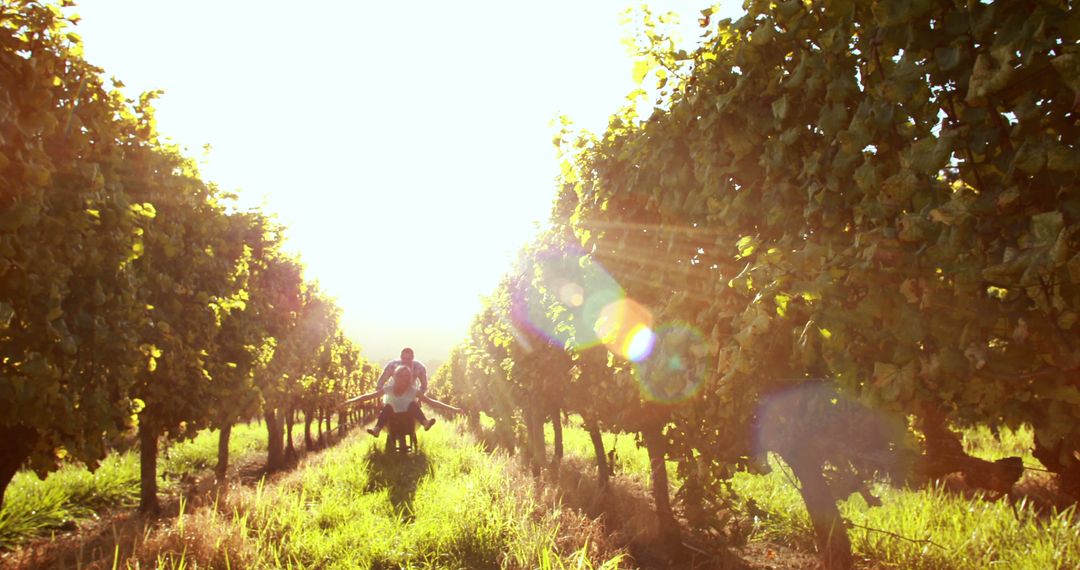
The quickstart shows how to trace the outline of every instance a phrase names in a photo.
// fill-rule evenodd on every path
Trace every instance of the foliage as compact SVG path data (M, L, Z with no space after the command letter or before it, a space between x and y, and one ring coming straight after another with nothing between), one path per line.
M0 201L0 439L9 442L0 452L0 498L19 466L28 465L43 477L67 458L95 467L118 436L137 423L144 433L143 445L149 453L160 433L184 438L211 424L224 427L256 415L262 406L290 405L301 400L329 409L362 387L364 364L357 347L339 331L336 305L304 280L302 263L282 253L283 229L259 211L238 211L227 194L202 179L193 162L157 133L152 102L161 93L149 91L133 101L124 97L119 80L107 87L102 71L83 60L80 36L68 30L78 17L65 15L66 2L61 6L21 0L0 3L0 175L6 183ZM144 500L153 496L153 470L143 472ZM151 469L156 463L151 454L143 457Z
M139 494L139 460L137 452L128 451L109 455L92 474L79 464L67 463L43 481L27 471L16 475L8 490L3 511L0 515L0 548L11 548L22 542L99 516L107 509L137 505ZM166 489L174 489L181 480L202 476L213 465L217 451L217 433L205 430L193 439L172 445L158 461ZM265 449L265 441L261 441L259 425L238 426L230 443L233 455L252 460Z
M114 91L107 91L97 69L82 61L77 37L65 30L69 22L56 7L17 1L0 6L0 106L0 174L5 186L0 198L0 275L3 284L0 302L0 433L5 441L13 441L15 459L4 454L4 474L29 458L30 465L41 474L56 468L64 456L95 464L106 454L105 436L114 436L131 424L137 407L131 389L139 363L137 330L147 318L138 301L138 283L132 263L143 251L138 224L153 211L120 190L124 181L124 153L139 146L139 124L131 107Z
M564 162L552 219L558 232L572 231L585 249L579 264L601 264L649 318L640 318L657 336L653 355L634 366L611 344L613 373L629 367L644 393L655 395L655 360L670 361L661 328L674 325L693 331L678 374L660 374L660 382L701 374L701 387L687 400L643 407L665 417L664 437L687 483L689 507L713 496L736 469L760 465L760 453L773 449L794 460L804 486L820 540L828 543L840 516L826 504L861 489L874 472L892 472L897 479L961 468L937 457L956 438L945 425L1033 426L1039 458L1067 484L1080 480L1080 388L1074 379L1080 360L1074 329L1080 304L1080 194L1077 190L1077 16L1070 2L754 2L737 21L710 22L712 10L704 10L705 44L694 53L676 51L655 22L642 39L635 74L657 98L653 114L639 118L637 100L612 118L604 135L559 133ZM463 349L503 362L510 348L494 352L475 326ZM575 304L555 295L548 313L572 330ZM488 306L477 324L506 313ZM918 418L919 434L907 431L909 414ZM604 328L603 318L587 318L584 327ZM520 279L516 268L503 283Z

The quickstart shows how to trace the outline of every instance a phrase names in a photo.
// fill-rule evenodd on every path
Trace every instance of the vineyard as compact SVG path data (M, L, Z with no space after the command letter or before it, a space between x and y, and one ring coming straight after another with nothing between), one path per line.
M4 502L9 488L30 489L28 474L111 469L121 452L138 453L138 509L150 518L161 513L159 449L217 437L212 470L219 484L230 483L230 434L256 440L263 473L283 482L229 499L243 520L221 521L213 508L193 518L245 545L247 567L451 566L562 567L686 566L688 558L756 539L789 543L828 567L978 567L992 562L1066 568L1080 564L1080 335L1080 16L1070 0L995 1L907 0L746 1L742 18L717 20L711 8L701 11L701 48L678 50L663 16L640 10L634 74L641 87L601 134L574 130L567 120L555 137L562 161L549 224L519 254L431 382L431 395L467 410L454 441L432 430L430 450L400 466L348 432L371 415L341 403L373 388L380 370L341 329L341 310L284 248L285 227L260 209L242 209L157 131L151 92L132 100L83 57L75 19L55 5L7 0L0 7L0 539L17 511ZM643 555L629 538L597 547L598 524L560 483L569 471L588 474L574 485L610 498L639 485L648 497L650 548ZM934 535L978 512L1014 518L1021 530L1000 530L1000 552L969 553L978 532L946 548ZM298 465L300 422L304 453L326 447L332 430L342 444ZM391 533L405 550L354 550ZM879 544L914 541L924 553L907 558ZM366 518L383 512L367 494L389 490L389 517ZM891 530L880 511L925 523ZM1022 492L1037 473L1040 497ZM232 566L209 552L203 565ZM323 501L339 509L309 512ZM397 478L410 480L403 500ZM565 511L541 505L565 500Z
M1070 2L754 2L739 20L710 23L711 10L702 11L706 46L694 53L675 50L659 19L647 14L635 72L645 86L637 97L656 96L653 114L640 118L633 103L613 118L604 134L561 132L562 175L549 230L525 248L440 374L441 386L466 406L494 417L508 447L523 433L522 451L537 469L544 465L543 424L554 420L554 453L559 456L561 414L580 414L593 438L600 485L609 473L600 430L634 434L649 453L653 499L661 533L678 543L680 532L664 462L672 461L682 482L674 498L690 527L721 531L732 476L743 471L769 470L768 453L779 455L797 480L826 567L852 567L849 526L836 504L856 492L877 505L871 482L918 487L953 473L991 498L1007 494L1026 470L1020 455L989 461L965 453L958 430L982 426L996 431L1030 426L1034 433L1032 452L1063 492L1080 498L1080 355L1075 328L1080 299L1080 149L1076 148L1080 111L1080 19Z
M0 101L0 175L4 181L0 202L0 344L3 380L0 384L0 498L20 466L28 466L43 477L71 460L94 468L129 429L136 428L142 467L140 509L158 510L156 460L159 439L184 439L209 426L220 429L219 472L227 472L230 428L238 422L263 414L268 430L268 469L279 469L295 449L283 445L298 410L304 412L306 435L315 421L328 423L339 402L373 383L378 370L339 329L339 309L303 275L301 261L282 252L283 228L258 210L238 211L229 206L230 196L200 178L193 162L159 139L149 92L133 102L106 84L101 71L82 59L80 41L57 6L17 1L0 7L0 66L4 88Z

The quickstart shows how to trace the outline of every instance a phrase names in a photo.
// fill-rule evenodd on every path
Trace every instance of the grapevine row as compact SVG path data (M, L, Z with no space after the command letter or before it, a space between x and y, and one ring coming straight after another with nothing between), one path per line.
M359 347L341 332L336 304L303 276L301 261L282 251L283 229L259 210L238 211L224 192L202 180L193 162L156 132L152 103L156 92L129 101L81 56L81 43L60 7L19 0L0 3L0 313L0 497L17 470L28 465L42 477L72 459L93 467L130 431L137 428L141 457L141 506L146 510L157 510L156 457L160 438L185 438L208 426L220 429L219 476L227 473L230 426L264 414L268 428L270 469L280 468L293 448L282 445L286 422L290 436L295 409L304 411L308 445L312 420L328 421L338 402L369 387L377 370L360 356Z
M674 48L661 27L647 27L635 71L649 78L657 103L650 117L638 117L633 104L613 117L604 135L562 133L563 168L549 234L536 239L502 282L439 377L461 401L494 416L509 437L519 417L532 455L544 452L535 425L565 409L580 412L590 426L639 434L653 461L653 493L664 534L677 536L662 463L674 460L685 482L678 497L693 524L709 525L724 483L736 469L762 469L765 452L779 453L797 476L826 564L851 567L850 545L836 502L857 491L872 500L867 483L878 476L909 484L960 472L972 486L1006 493L1023 473L1020 457L988 462L964 454L956 428L1033 426L1035 457L1057 476L1061 488L1080 498L1080 349L1076 334L1080 305L1080 122L1080 18L1071 2L837 1L751 1L737 21L710 22L711 10L702 11L705 46L691 54ZM598 469L607 474L598 443Z

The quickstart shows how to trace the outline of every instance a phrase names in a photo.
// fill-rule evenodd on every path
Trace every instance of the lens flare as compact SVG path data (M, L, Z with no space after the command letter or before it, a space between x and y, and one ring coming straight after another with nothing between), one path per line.
M653 346L652 315L647 308L632 299L622 298L609 303L602 308L598 317L594 322L594 332L603 344L613 353L635 362L647 358Z
M798 379L793 381L794 386L771 394L762 400L756 413L757 418L755 454L762 462L767 452L790 453L810 446L827 449L826 453L834 453L847 458L862 469L877 472L900 481L908 476L916 455L910 447L905 415L871 408L854 399L843 394L827 383Z
M584 302L584 290L578 283L565 283L559 290L559 300L568 306L576 308L582 306Z
M531 259L531 268L527 268L526 274L536 279L526 285L523 299L525 307L520 313L529 329L547 338L550 343L569 348L588 348L602 343L594 325L601 319L606 307L625 298L625 293L615 280L598 264L578 249L562 250L553 248L539 252ZM563 313L557 317L551 314L553 302Z
M648 358L651 354L657 338L654 332L648 326L640 325L631 332L627 341L624 347L624 351L627 358L633 362L640 362Z
M657 401L672 403L689 399L699 390L710 373L712 365L708 347L702 334L691 326L680 322L674 322L660 326L652 333L653 341L649 355L638 361L634 368L634 374L642 389L648 397Z

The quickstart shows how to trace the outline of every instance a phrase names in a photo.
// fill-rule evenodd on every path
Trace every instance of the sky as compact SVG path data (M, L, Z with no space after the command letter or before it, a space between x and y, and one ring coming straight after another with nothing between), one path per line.
M300 253L311 278L343 308L342 325L371 359L386 360L411 345L420 360L441 360L460 341L481 305L480 296L492 292L514 255L548 217L558 170L551 120L567 114L576 126L599 132L633 89L632 61L620 39L633 32L618 22L630 0L558 0L523 2L465 0L408 2L326 1L315 3L225 0L84 0L76 9L87 59L124 83L129 98L152 88L166 92L156 103L159 131L200 158L203 177L240 196L240 204L275 213L288 229L287 249ZM698 35L694 22L707 1L653 0L653 12L680 12L688 43ZM727 1L725 13L734 14L738 7Z

